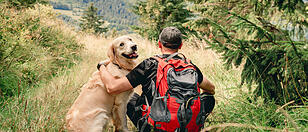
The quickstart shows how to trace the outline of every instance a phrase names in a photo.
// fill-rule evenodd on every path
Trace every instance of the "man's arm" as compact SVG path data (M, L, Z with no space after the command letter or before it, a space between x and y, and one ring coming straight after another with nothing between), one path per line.
M213 95L215 94L215 86L208 80L204 77L203 76L203 80L199 86L200 86L200 87L203 91Z
M107 92L110 94L118 94L125 91L126 91L134 88L132 86L126 77L116 78L109 73L104 65L101 65L100 69L99 67L100 75L101 79L105 85L106 89L107 87Z

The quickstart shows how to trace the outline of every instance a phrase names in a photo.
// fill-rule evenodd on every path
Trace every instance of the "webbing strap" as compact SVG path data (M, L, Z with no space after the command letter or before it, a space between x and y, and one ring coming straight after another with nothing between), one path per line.
M185 103L182 103L180 107L181 111L180 110L182 121L183 121L183 125L181 122L180 124L180 128L182 128L182 129L186 127L187 123L186 111L185 107Z
M187 60L184 54L176 52L167 57L165 61L167 62L174 57L180 54L184 57L185 64L186 62L187 64Z
M139 129L141 132L143 132L145 128L148 123L149 114L148 116L147 113L144 115L145 120L141 127L141 129ZM147 99L144 95L145 99L145 100L147 107L146 105L146 110L144 111L147 111L149 107L149 104ZM138 127L139 128L139 124Z
M176 52L167 57L165 61L167 62L171 59L179 54L180 53Z
M146 119L143 124L140 130L142 132L143 132L146 126L148 121L146 120L148 120L148 116L147 115Z
M145 95L144 98L145 96L146 106L147 104L146 110L149 108L149 104L147 99Z

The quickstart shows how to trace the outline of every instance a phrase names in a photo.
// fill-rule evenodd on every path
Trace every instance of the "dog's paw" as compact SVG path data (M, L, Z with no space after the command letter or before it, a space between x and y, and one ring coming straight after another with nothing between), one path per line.
M110 60L106 60L99 62L97 66L98 71L99 70L101 66L102 65L107 66L110 62Z

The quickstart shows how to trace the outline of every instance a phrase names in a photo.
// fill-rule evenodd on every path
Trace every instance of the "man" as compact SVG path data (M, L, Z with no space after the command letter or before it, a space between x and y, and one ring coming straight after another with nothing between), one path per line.
M140 84L142 85L142 92L141 96L135 93L130 100L127 106L127 114L136 127L141 131L150 131L154 126L147 124L147 119L142 115L142 111L144 111L141 106L146 104L150 106L153 100L153 95L154 91L153 86L155 87L157 76L158 60L153 57L146 59L142 62L129 73L126 77L118 78L118 79L114 77L108 72L104 66L100 66L101 78L106 86L108 93L113 94L117 94L122 92L128 90L132 89ZM182 41L181 34L180 30L174 27L168 27L164 28L159 37L159 47L162 53L161 57L166 58L173 54L178 52L182 45ZM200 88L209 95L215 95L215 88L213 84L203 76L200 70L194 65L195 68L198 75L198 83ZM213 96L209 96L200 104L207 105L203 107L207 113L211 112L214 106L214 100ZM182 59L179 55L172 57L175 59Z

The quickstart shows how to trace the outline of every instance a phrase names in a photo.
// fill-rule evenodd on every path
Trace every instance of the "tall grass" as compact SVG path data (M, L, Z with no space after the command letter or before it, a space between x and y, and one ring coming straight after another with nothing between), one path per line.
M19 124L12 130L23 130L29 126L38 126L36 127L27 129L33 130L63 130L64 117L69 108L78 95L81 87L89 78L92 72L96 71L95 67L98 62L106 58L106 52L112 39L107 39L97 38L93 36L79 36L78 41L85 44L85 49L82 54L82 62L71 69L66 70L66 72L63 76L55 77L50 83L41 85L36 91L32 91L25 97L28 97L27 106L26 110L32 111L28 117L33 117L30 119L16 120L14 125ZM222 72L226 72L219 63L218 56L210 50L199 50L189 45L185 45L181 51L197 65L198 65L203 72L205 76L209 78L217 87L217 98L219 102L234 96L234 90L222 90L231 87L236 87L237 83L233 80L237 78L230 74L221 74ZM141 61L146 58L160 53L159 49L153 43L136 36L134 36L135 40L139 45L139 51L140 56L137 61ZM15 103L7 104L12 106L8 107L8 109L15 108L22 108L18 110L14 109L12 111L21 111L14 114L9 113L8 115L15 116L21 116L25 117L23 111L26 104L23 98L15 98ZM12 124L11 122L5 121L6 128ZM239 73L234 70L229 72L238 74ZM130 128L133 129L132 124L130 124ZM38 119L40 124L36 124ZM217 81L222 79L225 81ZM29 122L28 125L24 122ZM23 102L21 104L17 102Z
M99 38L94 36L80 35L76 40L85 45L85 49L82 53L82 61L72 68L66 70L63 75L55 77L48 83L41 84L37 89L15 98L6 104L6 109L2 109L1 117L2 125L1 130L12 131L64 131L64 119L66 113L78 95L83 84L87 82L92 73L96 70L96 63L107 58L106 53L112 38L108 39ZM295 131L294 127L283 113L275 111L281 106L274 105L274 103L265 103L261 100L254 102L248 92L239 88L239 69L233 69L229 71L224 70L216 54L209 50L202 50L194 48L189 45L185 45L181 51L197 65L203 71L204 75L216 85L216 98L217 104L213 112L209 117L205 126L207 130L244 131L286 130ZM139 45L139 51L140 57L137 61L141 61L144 59L160 52L153 42L148 41L135 36L135 40ZM307 131L307 107L289 110L292 107L285 107L289 116L296 122L300 130ZM129 128L134 131L136 130L129 121ZM113 131L112 126L105 131Z
M79 94L81 86L86 83L91 75L96 69L97 63L102 60L107 59L107 52L109 45L113 38L106 39L81 33L76 34L65 26L61 25L54 21L50 21L42 19L39 21L51 27L56 26L58 31L64 35L77 35L70 41L76 41L85 47L80 54L82 61L74 61L76 65L69 67L65 67L62 69L53 69L58 73L63 73L53 77L48 81L41 81L36 86L32 86L28 90L10 98L4 102L0 109L0 130L5 131L65 131L64 124L65 114ZM240 69L225 70L218 55L212 51L201 48L197 48L188 40L180 51L188 58L201 69L205 77L206 77L216 85L216 106L212 114L209 116L205 125L205 130L214 131L281 131L279 130L288 131L307 131L308 121L308 111L307 106L294 106L291 104L282 107L270 102L264 102L260 99L254 100L245 86L240 86ZM133 34L134 39L138 44L139 62L148 57L160 53L159 49L155 46L155 42L151 42ZM25 87L12 78L13 87L22 88ZM129 129L134 131L137 129L129 122ZM113 131L111 127L105 131ZM62 42L57 40L56 44ZM43 66L50 67L48 64Z
M71 69L67 68L62 75L53 77L50 82L46 83L41 83L38 87L27 92L17 97L12 98L4 104L1 109L1 114L0 119L2 123L0 127L1 130L10 131L63 131L64 116L76 97L78 96L79 92L79 88L87 81L91 74L95 70L95 66L98 61L103 58L99 58L102 54L90 52L87 50L82 53L83 61L77 65L72 67ZM100 51L97 47L96 51ZM101 51L107 51L105 49Z
M63 22L56 19L55 13L53 11L52 7L40 5L36 5L30 9L14 10L16 9L7 8L5 4L1 4L0 7L0 64L0 116L0 130L9 131L17 131L44 130L44 125L49 126L53 126L53 123L48 122L51 118L48 116L40 116L45 112L51 112L59 110L62 107L54 107L47 110L47 107L53 105L57 101L43 102L42 95L37 94L36 90L47 90L43 92L45 97L56 96L57 94L52 95L46 91L48 90L41 87L47 87L46 83L54 77L66 74L68 71L62 72L66 69L70 68L80 61L80 52L82 49L82 45L77 42L76 34L72 30L65 26Z
M17 95L43 80L48 80L49 78L58 74L59 69L64 69L73 65L78 61L79 56L79 52L83 47L77 43L74 35L65 33L58 25L63 24L61 21L57 21L51 7L41 5L37 5L33 8L30 9L18 10L7 8L5 4L0 6L0 45L1 43L0 52L0 85L1 89L0 94L0 102L10 97ZM50 23L51 20L55 24Z
M308 131L308 111L307 106L291 106L282 107L277 105L273 102L265 102L260 98L255 101L251 98L252 94L251 95L245 92L240 92L236 97L232 98L221 103L217 105L213 112L207 120L206 130L213 130L236 131Z

